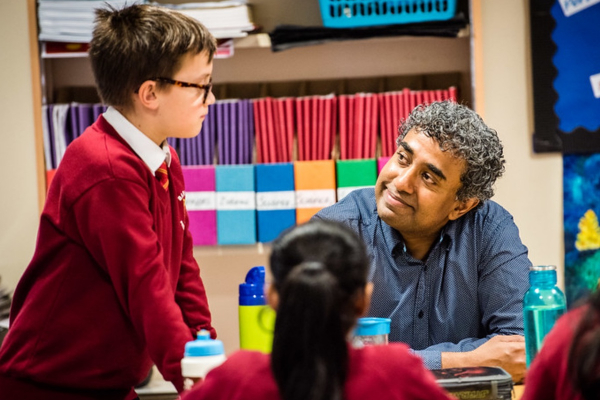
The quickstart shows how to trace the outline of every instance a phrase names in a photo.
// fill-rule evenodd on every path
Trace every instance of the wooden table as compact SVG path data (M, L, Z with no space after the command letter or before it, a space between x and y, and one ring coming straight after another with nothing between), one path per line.
M522 397L524 389L524 385L520 384L519 385L515 385L514 384L512 400L518 400Z
M177 400L178 395L174 387L170 382L166 382L158 370L154 367L152 378L148 385L141 389L137 390L140 400ZM520 384L514 385L513 389L512 400L520 400L523 394L524 389L524 385Z

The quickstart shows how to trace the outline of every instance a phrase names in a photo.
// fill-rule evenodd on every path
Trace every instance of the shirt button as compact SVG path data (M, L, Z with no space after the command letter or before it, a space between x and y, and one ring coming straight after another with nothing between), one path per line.
M420 310L418 314L418 318L420 319L423 318L424 314L423 310Z

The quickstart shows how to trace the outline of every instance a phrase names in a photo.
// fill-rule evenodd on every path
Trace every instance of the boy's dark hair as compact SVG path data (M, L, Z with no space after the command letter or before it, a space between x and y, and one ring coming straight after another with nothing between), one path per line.
M216 40L200 22L187 16L160 6L144 5L133 5L119 10L109 6L103 9L97 9L94 29L89 51L92 69L101 100L107 105L116 106L129 106L131 96L145 80L157 77L165 77L170 78L179 70L183 56L189 53L194 55L206 51L211 61L216 50ZM158 88L165 84L157 82Z
M273 284L279 296L271 361L272 369L282 400L341 400L347 375L348 359L347 336L359 316L355 301L364 293L369 265L369 261L364 243L351 229L339 223L328 221L312 221L296 227L281 236L273 243L270 264L273 277Z

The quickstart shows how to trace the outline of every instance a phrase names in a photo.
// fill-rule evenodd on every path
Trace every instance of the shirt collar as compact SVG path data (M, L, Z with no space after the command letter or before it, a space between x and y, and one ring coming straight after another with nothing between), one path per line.
M378 217L386 244L390 252L394 257L407 251L406 245L400 232L393 228ZM440 245L445 244L445 250L449 249L452 242L452 238L456 235L457 226L456 221L449 221L442 229L439 235L438 242L434 243L432 247L439 243Z
M162 163L166 161L167 165L170 166L171 160L171 155L169 147L166 141L160 146L156 145L151 139L133 125L129 120L113 107L108 107L107 111L103 115L104 118L127 143L148 167L151 171L155 173Z

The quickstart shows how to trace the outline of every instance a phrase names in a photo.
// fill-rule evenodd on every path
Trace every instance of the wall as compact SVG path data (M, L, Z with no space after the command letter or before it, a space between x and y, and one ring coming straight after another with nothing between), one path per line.
M499 180L495 199L512 213L519 228L523 242L529 247L531 261L535 264L553 264L559 266L559 284L563 286L564 256L562 217L562 158L560 154L532 154L533 117L532 113L528 34L529 28L526 2L519 0L490 1L482 0L483 77L485 114L484 118L489 125L497 130L504 144L507 163L505 176Z
M0 200L0 274L3 284L10 288L14 288L33 253L38 223L38 197L34 132L30 53L27 6L27 1L0 1L0 72L2 76L0 80L0 119L2 126L0 133L0 166L2 185Z
M504 143L507 162L507 173L499 182L495 199L512 212L521 231L523 241L529 247L531 260L537 264L548 263L563 266L562 223L562 166L560 154L536 155L531 152L532 123L528 69L527 22L523 2L519 0L482 1L483 73L485 120L498 131ZM26 5L24 1L1 1L0 7L0 69L3 77L0 81L0 119L3 123L0 165L3 189L0 201L0 273L5 284L13 289L32 255L38 221L37 190L31 80ZM264 264L268 250L258 246L248 247L196 249L195 253L200 262L216 326L225 342L227 352L237 347L237 286L250 266Z

